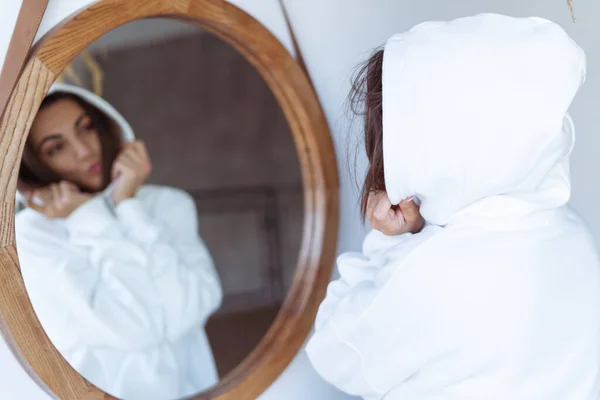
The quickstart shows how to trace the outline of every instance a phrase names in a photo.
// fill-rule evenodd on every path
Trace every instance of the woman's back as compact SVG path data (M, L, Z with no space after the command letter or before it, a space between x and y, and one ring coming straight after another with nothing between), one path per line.
M362 254L344 254L337 260L340 279L332 283L316 317L315 334L306 348L314 367L326 379L347 392L369 399L519 399L528 400L597 399L600 395L600 269L595 246L585 226L567 207L571 191L569 161L576 131L567 110L585 77L585 54L558 25L540 18L514 18L490 13L449 21L426 22L386 41L381 70L368 77L366 99L381 99L381 140L366 135L374 145L370 158L371 166L383 165L385 184L385 191L393 205L413 195L421 201L420 212L428 224L420 233L389 237L374 231L365 240ZM377 113L367 104L367 116Z
M430 240L399 268L413 271L404 276L400 271L395 281L387 281L398 291L414 291L410 304L421 312L435 336L422 342L427 336L417 325L410 327L420 338L423 348L439 346L405 382L394 388L393 378L388 382L390 391L386 399L420 398L553 399L597 399L600 395L600 277L600 268L594 243L579 218L566 209L541 213L511 226L505 222L497 228L488 225L484 231L478 226L450 226ZM414 347L396 355L398 360L405 358L408 351L419 351ZM389 308L394 297L378 299ZM443 254L446 263L439 264L439 254ZM405 367L401 361L398 372L403 373ZM406 325L396 325L397 329L407 329ZM390 357L390 348L384 351Z
M586 228L571 211L563 208L538 214L512 224L507 221L482 229L481 225L462 222L446 228L428 227L420 234L392 241L372 252L341 256L338 265L342 279L333 283L320 310L315 333L307 349L317 371L328 380L348 392L369 398L404 399L466 399L597 399L600 394L600 319L600 268L595 247ZM373 245L369 241L380 242L380 233L372 232L365 242L366 249Z

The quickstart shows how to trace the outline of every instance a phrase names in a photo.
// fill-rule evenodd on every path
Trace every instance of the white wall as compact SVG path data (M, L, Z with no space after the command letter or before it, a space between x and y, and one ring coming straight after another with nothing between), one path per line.
M340 251L359 248L364 231L358 221L357 194L349 179L346 156L348 131L343 112L343 103L349 88L348 77L357 63L367 57L371 49L381 44L394 33L405 30L420 21L434 19L448 19L483 12L495 12L518 16L537 15L551 19L563 25L588 54L588 80L572 107L572 112L578 131L578 138L573 159L573 205L589 223L596 238L600 243L600 213L595 206L600 198L600 184L595 182L596 170L600 168L600 161L595 161L594 153L600 148L600 137L594 133L600 121L600 114L593 110L600 99L600 27L596 27L600 18L600 3L594 0L579 0L574 2L578 23L573 24L564 0L314 0L284 0L307 65L333 132L342 174ZM302 351L287 370L261 398L271 400L285 399L290 400L332 400L350 398L336 391L319 379L310 366ZM284 25L275 0L235 0L237 4L244 8L272 29L289 46L289 41L282 29ZM32 392L10 398L10 393L18 393L16 388L26 380L10 362L0 345L1 371L14 371L15 378L5 373L0 376L0 398L9 400L21 398L36 399L32 394L39 392L34 388L22 388ZM11 32L14 22L6 11L17 7L3 4L0 14L0 64L5 50L7 32ZM51 0L51 4L62 4L63 9L75 10L90 0ZM59 19L54 17L47 20L56 23Z

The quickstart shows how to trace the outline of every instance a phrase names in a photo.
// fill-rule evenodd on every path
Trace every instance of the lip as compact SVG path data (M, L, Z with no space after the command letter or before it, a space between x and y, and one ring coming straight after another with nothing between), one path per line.
M102 173L102 163L100 162L98 162L91 165L88 170L88 173L92 175L98 175Z

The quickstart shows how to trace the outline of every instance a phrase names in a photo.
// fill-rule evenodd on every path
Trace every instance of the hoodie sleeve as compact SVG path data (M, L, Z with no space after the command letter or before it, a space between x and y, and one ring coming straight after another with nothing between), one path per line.
M399 262L431 236L438 228L427 227L421 234L415 235L408 234L395 237L388 237L376 231L370 232L365 240L362 253L346 253L339 256L337 262L340 277L329 285L326 296L319 309L316 320L314 333L307 345L306 351L315 370L327 381L347 393L369 399L381 399L390 388L384 382L389 372L393 370L394 384L400 383L418 371L431 355L429 349L418 355L418 349L427 344L428 338L421 334L419 322L424 316L415 316L421 299L412 292L399 293L401 286L395 288L392 282L397 279ZM404 327L399 334L394 333L394 323ZM394 353L400 353L390 361L386 356ZM396 305L385 299L391 294ZM391 338L393 345L385 345Z
M16 220L17 244L22 274L31 300L39 319L49 336L61 351L78 349L89 346L104 346L125 350L136 350L159 343L163 336L163 310L157 299L155 281L148 266L148 258L141 248L124 240L125 236L102 198L94 198L80 207L62 225L61 220L50 220L31 210L22 211Z
M152 210L145 209L139 198L127 199L118 204L115 209L116 215L123 226L128 239L140 246L148 255L153 265L153 274L157 288L164 303L167 333L170 338L175 338L204 322L220 305L222 297L221 285L211 257L198 232L197 216L195 203L186 192L169 188L159 188L154 196Z

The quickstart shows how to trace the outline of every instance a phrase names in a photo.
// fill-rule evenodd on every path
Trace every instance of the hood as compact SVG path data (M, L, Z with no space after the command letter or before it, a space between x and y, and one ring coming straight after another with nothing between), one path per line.
M577 91L585 79L585 54L558 24L537 17L519 18L490 14L484 14L447 22L428 22L418 25L406 33L395 35L385 44L382 76L383 84L383 146L385 181L390 199L394 205L413 194L421 201L421 212L426 220L432 224L443 225L462 215L473 214L491 217L515 215L559 207L567 203L570 196L569 157L574 143L574 127L567 111Z
M123 141L131 141L135 140L135 135L133 129L123 116L109 103L101 97L90 91L77 86L58 82L56 82L50 88L47 95L59 92L64 92L73 94L78 96L87 102L96 107L107 115L119 126ZM24 197L18 190L16 196L17 206L17 210L23 207Z
M110 117L120 128L122 137L124 141L131 141L135 140L135 136L133 130L130 125L120 113L109 103L101 97L90 91L77 86L58 82L56 82L50 88L47 95L59 92L71 93L80 97L100 110Z

